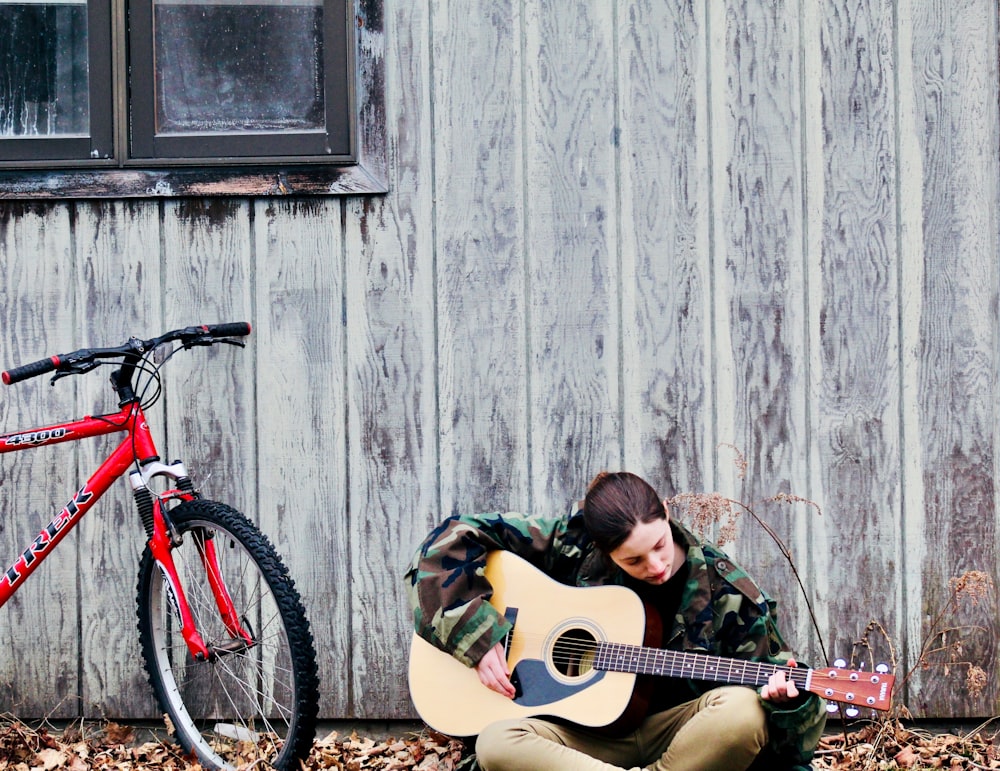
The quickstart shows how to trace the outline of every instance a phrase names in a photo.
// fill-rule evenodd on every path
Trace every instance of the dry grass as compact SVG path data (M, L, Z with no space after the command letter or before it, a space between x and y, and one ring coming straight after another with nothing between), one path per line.
M991 678L969 654L973 643L977 649L995 644L984 636L989 631L969 621L982 601L990 608L996 592L994 580L988 573L972 570L950 579L946 599L927 624L914 666L901 673L893 639L879 622L873 620L855 643L849 667L875 664L875 653L887 654L897 678L893 696L897 702L892 711L869 723L856 724L851 730L829 735L823 739L813 763L814 769L888 771L892 769L1000 769L1000 751L991 721L965 735L922 731L908 726L911 715L899 698L916 672L936 671L934 676L952 679L974 702L980 699ZM668 502L677 508L688 526L721 544L735 540L738 520L747 515L770 536L789 565L799 586L825 659L824 635L816 620L811 601L789 549L777 533L747 503L716 493L679 494ZM822 511L815 502L786 492L763 500L762 504L804 504L821 517ZM739 448L729 444L719 446L732 450L738 479L746 478L747 462Z

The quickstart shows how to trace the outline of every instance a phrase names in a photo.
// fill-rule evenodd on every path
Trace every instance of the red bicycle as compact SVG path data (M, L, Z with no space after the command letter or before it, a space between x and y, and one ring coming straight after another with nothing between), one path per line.
M120 406L117 412L0 435L0 454L123 432L122 441L0 578L0 607L6 602L119 477L127 475L147 539L138 574L137 613L141 648L149 681L184 750L195 754L206 767L230 768L260 760L282 770L308 755L314 737L318 702L318 681L312 635L300 597L282 561L266 537L243 514L228 506L202 498L181 461L161 462L145 413L161 394L160 370L178 351L221 343L239 345L252 328L245 322L177 329L150 340L131 339L119 347L84 349L6 370L1 377L6 385L55 371L53 382L65 376L82 374L110 361L120 362L109 376ZM152 354L171 343L177 343L156 363Z

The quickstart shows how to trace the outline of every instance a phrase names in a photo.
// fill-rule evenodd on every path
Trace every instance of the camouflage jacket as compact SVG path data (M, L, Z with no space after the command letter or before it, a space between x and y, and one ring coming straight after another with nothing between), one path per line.
M529 561L555 580L568 585L583 586L626 583L625 573L603 558L590 539L583 524L581 504L576 503L567 518L550 518L512 513L449 517L431 532L419 548L406 574L406 586L417 634L471 667L508 633L510 625L489 602L491 588L483 573L488 550L506 549ZM674 537L687 547L688 580L674 621L664 620L665 648L782 664L791 657L776 626L776 605L737 564L716 547L671 521ZM780 759L769 768L788 767L809 761L825 726L825 705L811 693L788 705L763 704L768 713L770 740L767 754ZM706 687L703 683L688 682L693 698Z

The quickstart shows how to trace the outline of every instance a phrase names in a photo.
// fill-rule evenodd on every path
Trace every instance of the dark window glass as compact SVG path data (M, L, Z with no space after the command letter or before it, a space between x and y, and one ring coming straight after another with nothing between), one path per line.
M161 134L201 132L323 130L325 111L322 0L309 0L253 5L207 3L196 0L156 0L154 22L154 44L156 68L156 132Z
M348 44L348 2L341 0L129 0L129 138L130 158L137 163L161 165L203 165L205 159L231 163L306 161L349 162L355 159L352 131L352 59Z
M87 10L86 2L46 3L13 3L0 0L0 136L11 137L88 135L89 131L89 104Z

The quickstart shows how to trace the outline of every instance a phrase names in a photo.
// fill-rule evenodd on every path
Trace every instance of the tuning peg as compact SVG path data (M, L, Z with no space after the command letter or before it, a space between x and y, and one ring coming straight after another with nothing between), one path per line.
M881 663L876 666L875 671L880 674L887 674L890 670L889 666L884 663Z
M847 662L841 658L839 658L834 661L834 667L843 668L847 666Z
M860 710L856 707L852 706L848 706L845 710L846 716L850 718L856 718L860 714Z
M837 703L833 702L827 702L826 707L826 711L831 714L837 713L839 711L839 707Z

